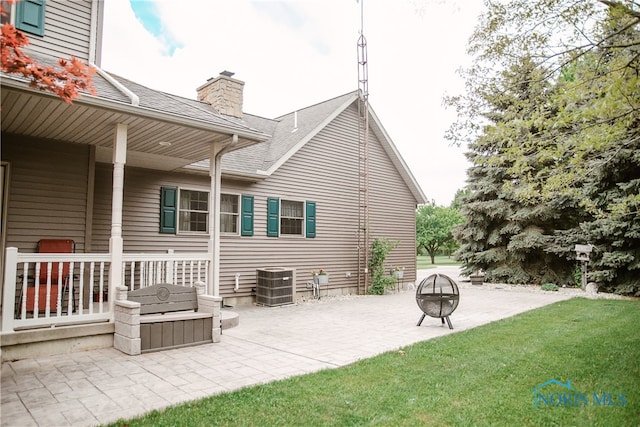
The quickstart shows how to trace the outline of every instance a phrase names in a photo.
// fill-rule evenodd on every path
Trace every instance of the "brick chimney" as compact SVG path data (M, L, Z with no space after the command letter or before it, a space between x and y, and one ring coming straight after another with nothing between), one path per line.
M232 78L234 73L227 71L222 71L218 77L208 79L205 84L197 88L197 100L209 103L217 111L222 114L242 118L243 92L244 82Z

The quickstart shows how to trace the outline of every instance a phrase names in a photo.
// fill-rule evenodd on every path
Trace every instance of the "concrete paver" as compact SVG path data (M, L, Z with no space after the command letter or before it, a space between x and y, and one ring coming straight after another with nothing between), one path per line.
M240 325L223 331L222 342L218 343L133 356L128 356L114 349L105 349L2 363L0 426L90 426L132 417L153 410L218 393L316 371L345 365L418 342L468 329L575 296L576 291L535 292L509 287L502 289L466 285L459 279L457 268L441 268L437 270L418 271L419 280L436 271L446 274L458 281L460 288L460 304L451 317L454 330L450 330L437 319L426 317L421 326L416 326L421 312L415 301L415 291L411 289L382 296L323 298L307 303L277 307L239 307Z

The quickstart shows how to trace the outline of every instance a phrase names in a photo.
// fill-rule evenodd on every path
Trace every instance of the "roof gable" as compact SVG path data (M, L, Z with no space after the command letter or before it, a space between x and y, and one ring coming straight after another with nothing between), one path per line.
M251 126L273 136L266 142L227 154L223 157L222 165L223 170L230 170L268 176L274 172L347 107L353 103L358 97L355 91L318 104L295 111L272 120L245 114L245 121Z
M351 92L323 102L295 111L272 120L250 115L245 113L244 118L248 125L272 136L268 141L226 154L222 160L223 172L234 174L246 174L253 177L266 177L272 174L348 107L358 100L358 92ZM382 145L384 149L418 203L423 204L428 202L426 197L410 170L373 110L369 106L370 128ZM208 168L207 163L201 166Z

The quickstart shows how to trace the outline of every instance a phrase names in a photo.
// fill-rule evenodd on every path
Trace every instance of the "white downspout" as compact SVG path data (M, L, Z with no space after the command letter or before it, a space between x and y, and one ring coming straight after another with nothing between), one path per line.
M130 99L132 105L139 106L139 97L134 93L119 82L104 70L92 63L90 63L90 66L94 67L99 75L109 82L113 86L122 93Z
M238 143L238 135L234 134L230 143L221 149L216 144L212 144L210 160L210 171L211 183L213 190L211 198L211 211L212 221L209 222L212 226L210 245L212 246L211 250L213 257L212 264L213 292L213 296L219 296L220 290L220 217L221 177L221 157Z

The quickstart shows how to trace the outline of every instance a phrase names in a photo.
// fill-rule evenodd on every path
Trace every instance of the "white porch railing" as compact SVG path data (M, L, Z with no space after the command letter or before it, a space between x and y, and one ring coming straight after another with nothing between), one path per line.
M83 254L19 253L16 248L7 248L5 258L5 271L2 310L2 332L12 332L18 330L100 322L113 320L113 314L109 302L109 287L110 254ZM165 254L123 254L122 284L131 290L157 283L168 283L190 287L200 280L209 286L209 270L211 255L206 252L176 253L170 250Z
M18 253L17 248L6 248L2 313L2 332L8 332L23 329L39 328L77 323L89 323L110 320L112 316L107 303L104 297L108 288L108 272L110 265L110 254L63 254L41 253Z
M192 287L197 282L204 282L207 286L205 293L209 293L209 270L211 255L205 252L201 253L175 253L170 249L167 254L123 254L123 277L122 284L130 290L142 288L159 283L166 283Z

